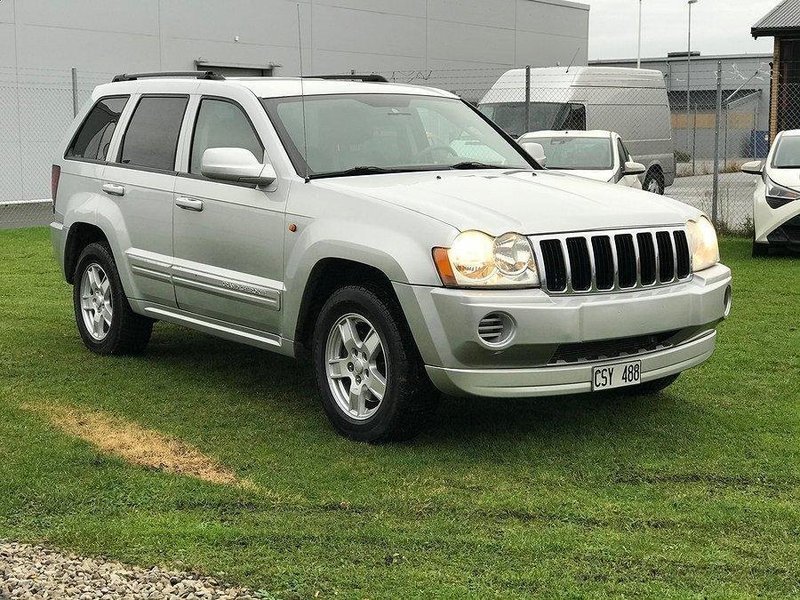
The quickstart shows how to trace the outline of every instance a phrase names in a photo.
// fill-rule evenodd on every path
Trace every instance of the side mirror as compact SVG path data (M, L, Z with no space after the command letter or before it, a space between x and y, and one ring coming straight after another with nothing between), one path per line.
M646 173L646 167L642 164L637 162L629 161L624 164L623 171L623 175L626 176L640 175Z
M546 158L543 146L540 143L523 140L519 142L522 148L535 160L543 167L546 165Z
M756 175L762 175L763 171L763 165L762 161L749 161L751 162L744 163L741 167L741 171L745 173Z
M242 148L222 147L220 148L209 148L204 151L201 162L201 173L208 178L220 180L255 184L259 186L267 186L273 183L277 177L273 167L269 164L262 164L249 150Z

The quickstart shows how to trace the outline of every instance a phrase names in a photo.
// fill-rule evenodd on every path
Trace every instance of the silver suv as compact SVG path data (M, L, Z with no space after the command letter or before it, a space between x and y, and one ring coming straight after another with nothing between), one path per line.
M625 387L638 393L657 391L713 354L717 323L730 312L731 271L720 263L714 227L700 211L665 197L543 170L521 147L470 105L442 90L365 80L256 78L226 80L212 73L123 75L97 88L70 130L52 174L54 206L53 245L67 281L73 285L77 328L88 349L105 355L144 351L155 320L169 321L282 354L311 358L326 415L340 432L358 440L379 441L412 436L436 406L438 393L506 398L566 394Z

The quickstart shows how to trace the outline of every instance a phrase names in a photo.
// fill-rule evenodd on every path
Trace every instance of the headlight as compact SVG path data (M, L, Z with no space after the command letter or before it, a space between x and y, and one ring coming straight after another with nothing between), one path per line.
M702 216L696 221L688 221L687 226L689 246L692 258L692 268L694 272L700 271L710 267L718 263L720 259L716 233L713 225L708 218Z
M527 238L517 233L507 233L495 238L478 231L465 231L458 235L450 248L433 248L433 258L444 286L451 287L535 287L539 285L539 278L531 245Z
M790 202L800 198L800 192L781 186L775 183L768 177L765 178L766 190L766 200L770 208L776 209Z

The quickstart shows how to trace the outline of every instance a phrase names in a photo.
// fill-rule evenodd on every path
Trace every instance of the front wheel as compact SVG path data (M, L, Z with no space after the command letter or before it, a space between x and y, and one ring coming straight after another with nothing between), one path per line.
M649 381L633 386L627 388L623 388L626 392L632 395L652 395L658 393L666 388L676 381L680 374L676 374Z
M664 194L665 189L663 176L657 172L648 172L643 183L643 190L660 195Z
M358 441L379 442L411 438L417 434L436 408L438 397L428 379L399 307L383 293L379 295L372 289L355 285L341 288L332 294L321 310L315 326L312 352L317 383L325 411L332 424L342 434Z

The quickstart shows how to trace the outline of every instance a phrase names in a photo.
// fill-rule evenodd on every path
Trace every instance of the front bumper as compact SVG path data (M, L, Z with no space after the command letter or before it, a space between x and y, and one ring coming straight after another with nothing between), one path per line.
M642 360L642 382L677 373L703 362L713 353L716 337L715 327L729 308L731 274L727 267L718 265L694 275L689 281L671 286L618 293L563 296L551 296L540 290L462 290L395 284L395 290L400 300L431 380L443 392L454 395L471 395L495 397L521 397L574 393L590 391L592 366L630 360ZM673 331L672 344L608 359L577 359L571 362L556 360L564 346L579 347L585 343L628 339ZM492 346L478 336L478 324L487 314L499 311L510 316L515 326L513 335L505 344Z

